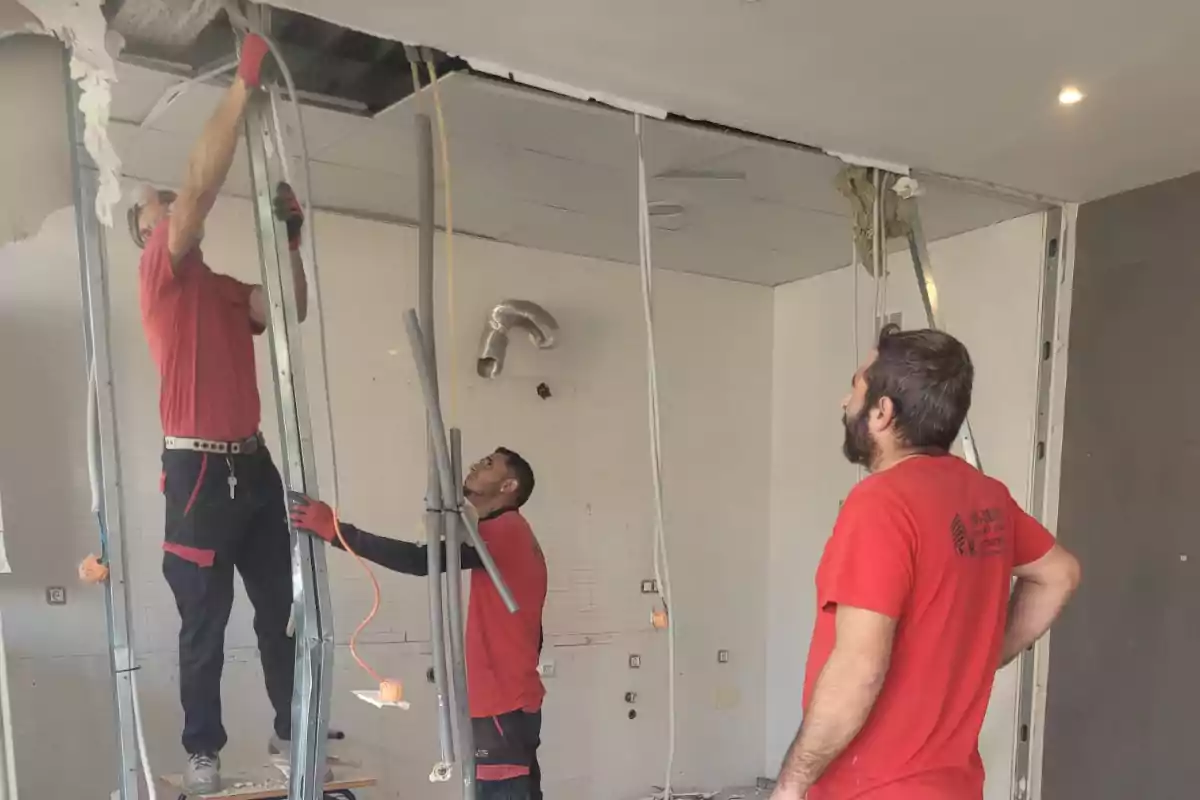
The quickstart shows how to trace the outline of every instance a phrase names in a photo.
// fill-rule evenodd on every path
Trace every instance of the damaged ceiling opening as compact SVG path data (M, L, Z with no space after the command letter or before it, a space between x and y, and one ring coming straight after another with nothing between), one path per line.
M270 33L284 54L303 102L365 116L373 116L414 93L404 44L341 27L314 17L276 8L270 8ZM154 0L106 0L102 9L111 26L127 40L121 60L188 77L196 76L235 58L234 36L229 20L219 0L176 0L175 4ZM466 62L431 49L439 75L466 69Z

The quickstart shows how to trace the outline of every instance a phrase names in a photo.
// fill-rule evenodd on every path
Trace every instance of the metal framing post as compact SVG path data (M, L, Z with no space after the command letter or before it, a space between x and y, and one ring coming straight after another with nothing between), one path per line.
M445 620L443 610L443 579L442 543L445 539L446 525L445 507L451 499L443 494L436 463L432 421L427 421L427 470L426 521L431 652L438 704L437 712L440 760L430 777L440 781L449 779L456 756L455 751L445 649ZM433 153L432 122L427 114L416 114L417 137L419 233L418 267L420 322L430 334L425 338L423 357L431 372L433 402L438 403L438 389L433 292L434 274L434 202L435 182Z
M446 628L450 646L451 681L458 750L460 756L464 799L471 800L475 797L476 761L467 690L464 645L464 626L462 604L461 544L465 531L457 511L465 508L462 481L463 472L461 430L452 427L449 431L451 469L456 491L452 508L447 503L446 526L446 569L447 611Z
M247 150L249 158L263 282L268 304L268 328L279 422L281 430L283 483L289 490L317 494L316 455L312 437L294 284L285 230L275 217L273 206L274 188L284 175L280 152L273 145L273 124L268 97L255 97L246 113ZM289 796L293 800L319 800L323 797L334 647L331 609L324 544L292 532L296 663L293 707Z
M916 279L926 314L928 325L934 329L941 329L937 289L935 284L926 240L920 218L916 196L900 200L900 212L907 227L907 239ZM964 420L961 436L964 454L968 463L982 471L983 467L969 417Z
M74 198L84 314L83 334L88 373L94 376L95 406L97 418L98 465L101 490L97 514L102 554L110 573L104 589L120 763L118 786L120 800L137 800L140 795L133 680L134 658L123 538L124 534L115 393L111 369L105 234L93 211L100 174L83 146L83 120L78 108L78 91L74 82L67 78L67 105L75 194Z
M1066 381L1066 358L1070 311L1070 295L1073 279L1075 206L1051 210L1046 215L1040 295L1041 314L1039 323L1036 413L1028 502L1028 510L1053 532L1057 525L1059 468L1061 464L1062 426ZM1041 793L1041 760L1044 737L1044 719L1049 652L1048 634L1019 656L1016 725L1011 791L1014 800L1037 800Z

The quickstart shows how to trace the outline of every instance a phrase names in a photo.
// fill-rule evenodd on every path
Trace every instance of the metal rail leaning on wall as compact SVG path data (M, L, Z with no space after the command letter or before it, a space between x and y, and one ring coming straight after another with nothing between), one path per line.
M847 163L835 180L835 185L851 204L856 250L860 253L870 251L873 276L876 281L876 335L885 320L887 296L886 259L886 242L890 237L903 236L907 243L928 326L933 329L941 329L937 290L918 206L921 190L915 179L884 170ZM979 470L983 470L969 415L963 422L961 437L965 460ZM853 323L857 332L857 317Z
M67 113L75 196L76 234L79 246L85 356L95 413L94 433L95 461L91 466L101 490L94 499L102 556L109 570L105 588L105 607L119 759L118 796L123 800L138 800L140 793L138 778L139 761L134 673L136 669L131 630L126 570L117 423L110 354L105 236L94 211L99 177L95 166L82 144L83 120L78 104L78 90L74 82L67 78ZM153 775L146 774L147 785L153 787ZM64 75L69 75L65 56Z
M918 208L918 193L915 182L910 179L904 184L893 187L900 198L897 208L897 214L907 230L905 234L909 248L918 287L929 327L936 329L941 329L937 290L932 271L931 262ZM970 420L969 414L964 419L961 435L964 457L974 468L984 471Z
M273 187L283 176L283 155L273 144L275 134L269 97L257 97L247 111L245 124L263 285L267 298L269 339L282 448L282 477L288 490L317 494L317 460L312 436L294 280L290 269L286 235L273 211ZM331 691L334 642L324 545L292 532L296 658L288 796L294 800L319 800L323 797ZM264 35L287 85L300 128L306 208L311 213L311 185L306 141L293 79L276 46ZM310 224L307 262L319 295L313 230ZM265 34L269 20L265 11L253 27ZM239 23L246 22L234 10L230 15ZM327 372L323 386L328 396Z

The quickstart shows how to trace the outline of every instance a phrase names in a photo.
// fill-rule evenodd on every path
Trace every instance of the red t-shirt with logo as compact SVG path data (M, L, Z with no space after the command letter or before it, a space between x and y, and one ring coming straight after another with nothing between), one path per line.
M978 739L1000 657L1013 567L1037 560L1050 550L1055 540L1043 526L1020 509L1004 485L953 456L911 458L862 481L846 499L817 571L817 620L808 659L803 703L807 709L817 679L835 644L835 613L839 603L869 610L898 619L891 660L885 683L864 728L809 791L808 800L976 800L983 795L984 770L978 750Z
M191 250L173 270L168 245L169 222L165 220L156 227L143 250L139 266L140 298L143 328L160 375L160 415L164 435L236 442L256 434L260 423L260 407L252 335L262 332L250 320L250 297L253 287L226 275L216 274L205 264L198 248Z
M465 641L470 717L477 718L495 716L519 710L532 712L540 709L546 693L538 671L542 632L542 614L547 592L547 571L544 555L527 521L518 511L512 510L479 522L479 533L520 609L515 613L509 612L491 578L484 569L472 569Z

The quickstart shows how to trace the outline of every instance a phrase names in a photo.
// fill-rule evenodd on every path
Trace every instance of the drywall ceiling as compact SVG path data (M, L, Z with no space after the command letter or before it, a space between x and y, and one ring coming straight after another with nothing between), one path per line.
M902 2L759 0L493 0L407 0L401 4L359 0L275 0L280 5L383 36L429 45L469 59L482 59L590 90L601 90L696 119L705 119L788 140L996 182L1071 200L1091 199L1200 169L1200 51L1194 44L1200 29L1200 4L1192 0L1013 0L965 5L954 0L909 0ZM1064 83L1076 83L1089 95L1078 107L1059 107L1055 97Z
M452 73L439 83L449 131L455 230L525 246L636 264L636 149L631 116L600 105L587 104L465 73ZM841 162L823 155L689 125L650 120L647 127L646 150L651 200L682 206L681 215L654 217L654 266L771 286L846 265L850 259L849 205L832 185ZM427 101L427 91L370 118L305 106L304 116L312 163L314 202L318 207L385 219L416 219L414 109ZM140 124L160 96L180 78L139 66L121 63L114 95L112 136L129 177L174 186L182 174L189 147L218 101L221 87L199 84L144 127ZM921 205L929 238L940 238L1031 212L1029 205L931 183ZM226 186L230 193L245 196L250 190L243 155ZM709 178L671 178L672 171L707 171ZM280 116L286 128L293 118L288 105ZM743 175L743 180L713 179L712 175ZM287 136L295 156L296 135Z

